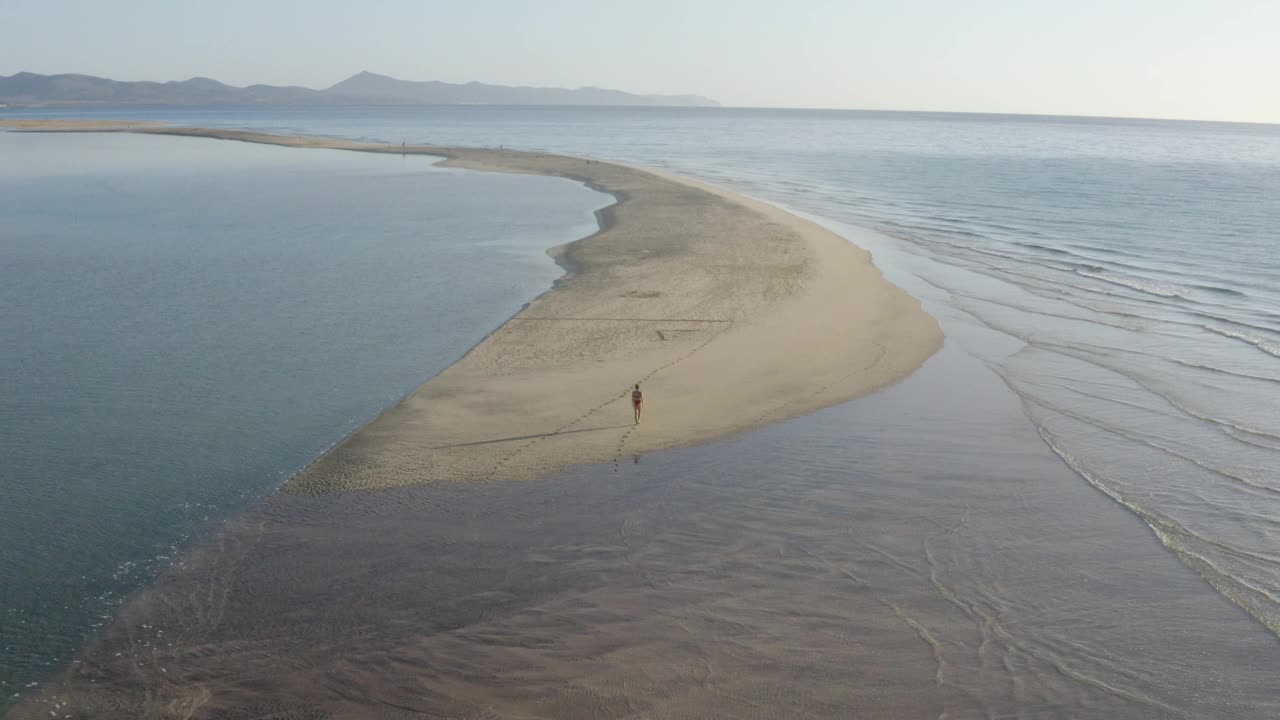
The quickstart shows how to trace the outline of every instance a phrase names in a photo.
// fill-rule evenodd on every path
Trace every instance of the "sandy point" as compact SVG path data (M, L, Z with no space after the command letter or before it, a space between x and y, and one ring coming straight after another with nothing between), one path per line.
M558 176L580 181L617 199L597 214L601 229L596 234L550 250L569 271L562 279L458 361L292 478L283 490L302 493L373 489L427 482L529 479L575 464L630 461L631 456L705 442L862 396L908 375L942 345L941 329L913 297L885 280L866 252L831 231L765 203L668 173L582 158L509 150L393 145L306 136L282 136L242 131L152 126L110 129L153 134L192 136L299 147L442 156L448 165L476 170ZM633 424L629 393L640 382L645 398L643 423ZM23 129L88 130L98 129L32 125Z
M6 119L0 118L0 128L7 128L20 131L24 130L48 132L64 131L87 132L126 131L141 129L164 127L163 123L147 121L121 121L99 120L65 119L18 119L12 118Z
M285 488L291 492L365 489L434 481L528 479L575 464L630 461L634 455L704 442L859 397L908 375L941 346L941 329L912 297L883 278L866 252L826 229L770 205L668 173L564 156L474 149L390 147L378 152L424 152L445 156L449 165L481 170L568 176L618 199L599 214L600 232L553 250L570 273L455 364L295 477ZM638 381L645 395L643 422L633 424L629 392Z

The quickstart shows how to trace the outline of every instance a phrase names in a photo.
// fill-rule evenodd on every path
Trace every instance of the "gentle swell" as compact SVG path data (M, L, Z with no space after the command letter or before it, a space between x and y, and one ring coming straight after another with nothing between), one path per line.
M1280 621L1274 614L1274 608L1280 599L1263 589L1254 586L1224 570L1209 558L1190 549L1183 540L1198 540L1227 551L1240 552L1239 550L1202 537L1169 518L1134 503L1078 458L1065 449L1056 436L1037 423L1038 432L1051 450L1082 478L1145 522L1164 545L1174 551L1188 565L1223 595L1252 616L1275 635L1280 636Z
M1207 325L1202 325L1205 330L1252 345L1263 352L1276 357L1280 357L1280 345L1275 344L1267 339L1250 333Z
M1180 288L1148 279L1129 276L1119 276L1102 273L1081 270L1076 272L1080 275L1101 281L1125 287L1151 295L1168 298L1184 296L1184 291Z

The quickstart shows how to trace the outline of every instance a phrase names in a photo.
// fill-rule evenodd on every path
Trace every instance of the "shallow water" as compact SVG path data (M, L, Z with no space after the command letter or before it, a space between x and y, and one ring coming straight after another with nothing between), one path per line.
M1280 712L1274 682L1280 643L1166 552L1135 517L1078 479L1038 438L998 376L959 349L946 349L908 380L872 397L704 447L633 458L525 483L425 487L318 497L276 496L238 520L140 598L94 645L70 677L16 717L41 717L50 706L103 717L128 717L170 702L198 705L197 716L346 717L952 717L1265 718Z
M273 498L261 509L263 541L201 556L170 588L232 588L215 629L163 611L160 595L146 595L91 653L88 674L131 695L140 684L120 678L109 657L129 645L128 628L155 623L187 639L175 649L194 673L216 668L229 703L270 694L312 702L315 716L354 714L388 701L408 707L538 714L776 716L780 714L979 717L1273 717L1276 713L1279 501L1277 467L1277 236L1280 219L1280 129L1271 126L877 113L597 109L436 108L238 112L157 110L153 117L187 123L387 140L544 148L660 165L811 213L874 252L878 264L944 322L948 348L911 379L871 398L708 447L642 458L639 465L591 468L521 486L416 489L346 500ZM245 668L297 667L262 683Z
M544 249L594 231L593 211L612 199L562 179L472 174L431 167L431 158L402 158L324 151L316 153L204 140L113 135L0 135L0 346L0 428L0 698L6 698L72 657L90 630L110 617L121 598L227 515L270 492L297 469L448 364L560 276Z

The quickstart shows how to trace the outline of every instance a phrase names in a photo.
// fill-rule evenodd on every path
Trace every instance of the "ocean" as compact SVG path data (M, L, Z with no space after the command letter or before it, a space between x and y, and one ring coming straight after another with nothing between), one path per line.
M121 109L67 114L375 140L548 150L661 167L740 191L814 218L872 251L878 266L942 321L948 345L915 376L873 397L709 446L648 457L622 468L584 468L520 487L399 491L387 512L360 514L369 527L410 527L426 512L448 533L450 502L466 517L504 517L486 530L496 547L512 548L545 534L541 555L560 557L558 591L589 589L600 606L624 606L631 576L602 560L595 571L608 579L585 581L591 562L558 555L567 546L597 547L620 527L632 529L624 556L681 591L650 597L648 620L576 621L630 649L638 636L667 639L633 663L678 654L682 644L652 617L679 617L704 655L732 667L732 651L760 662L731 676L757 684L782 678L809 694L860 683L857 667L886 687L916 688L921 712L954 716L1267 717L1279 711L1273 678L1280 666L1280 301L1280 126L1113 119L780 110L442 107L331 109ZM294 428L306 450L251 462L240 448L217 448L222 464L187 450L192 467L217 467L235 501L215 499L217 518L251 505L271 518L300 517L352 542L337 518L288 498L252 503L296 467L425 376L413 363L400 385L340 386L369 403L342 423ZM548 284L556 271L544 263L493 312L446 340L430 327L405 330L381 351L402 357L415 336L450 360ZM27 407L4 412L78 447L135 447L49 402L44 419ZM576 233L599 200L586 195L523 248L531 255ZM76 509L59 508L56 528L69 556L95 536L75 526ZM297 421L297 407L254 391L247 395L273 410L251 434ZM545 212L538 197L469 237L508 232L513 219ZM30 527L53 527L47 498L25 489ZM762 592L760 585L793 590L786 598L755 595L767 618L725 599ZM484 610L518 620L549 610L541 595L513 608ZM87 627L67 617L47 621L66 635L55 666ZM35 192L68 208L76 202L65 178ZM78 369L24 361L71 378L105 361L81 355ZM209 198L228 186L224 176L191 171ZM331 222L351 219L374 197L347 198ZM375 549L392 557L414 543L391 532ZM885 653L902 661L882 679L864 664ZM247 313L231 305L221 337L237 335ZM242 379L231 373L209 379L211 392L226 392ZM5 537L6 563L35 556ZM84 283L49 287L51 304ZM166 138L113 138L112 142L195 143ZM530 524L529 506L545 507L551 518ZM38 571L65 578L68 568L54 562ZM371 174L389 158L358 160ZM872 707L859 695L834 707ZM27 338L26 319L3 331ZM277 362L274 348L247 367ZM263 557L262 566L282 573L282 560ZM635 669L614 655L618 675ZM23 669L55 656L35 653ZM5 207L6 218L35 200Z

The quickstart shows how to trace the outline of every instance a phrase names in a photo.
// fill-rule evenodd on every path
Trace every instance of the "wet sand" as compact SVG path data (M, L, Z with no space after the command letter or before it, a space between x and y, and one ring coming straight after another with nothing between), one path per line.
M764 203L664 173L572 157L501 150L391 145L211 129L77 127L61 122L50 131L108 130L204 137L300 147L443 156L451 166L480 170L562 176L615 196L617 202L599 213L600 232L552 251L568 274L459 361L288 482L285 491L306 493L381 488L432 481L529 479L576 464L613 461L629 454L697 444L862 396L907 375L941 346L941 331L914 298L883 279L866 253L830 231ZM640 382L645 395L644 422L633 425L629 399L632 384Z

